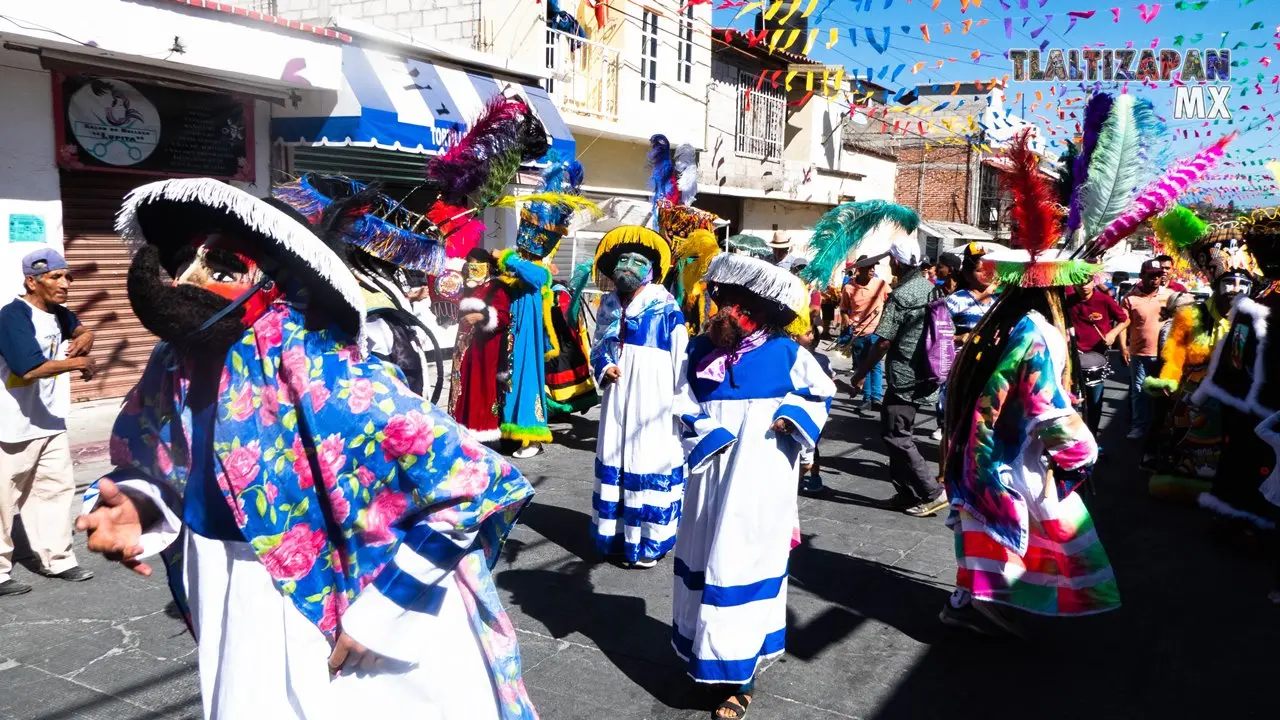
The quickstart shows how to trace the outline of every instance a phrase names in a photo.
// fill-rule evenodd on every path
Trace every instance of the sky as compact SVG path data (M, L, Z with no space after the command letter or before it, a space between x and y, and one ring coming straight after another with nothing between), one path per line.
M1167 125L1172 157L1188 156L1232 130L1240 131L1225 159L1191 198L1246 207L1280 204L1280 186L1263 164L1280 156L1280 15L1274 13L1278 0L1170 0L1161 3L1078 0L946 0L920 0L818 0L809 27L822 29L809 56L865 78L868 67L888 70L877 82L894 90L919 84L949 85L1011 75L1006 94L1008 107L1045 129L1053 155L1061 152L1074 133L1092 84L1013 82L1011 63L1003 54L1014 48L1063 49L1092 47L1145 49L1157 41L1156 49L1232 49L1231 121L1175 120L1173 83L1161 82L1153 89L1137 82L1102 84L1104 90L1147 96ZM713 0L715 26L752 29L756 10L735 21L741 0ZM832 27L839 28L839 39L830 50L824 47ZM1073 21L1067 13L1092 11L1094 16ZM1005 18L1012 19L1011 38L1006 37ZM965 20L973 20L968 34L961 33ZM923 37L919 25L928 25L929 41ZM889 27L889 43L884 46L884 28ZM976 63L970 55L976 50L983 53ZM874 43L867 40L867 28L872 29ZM891 82L892 73L901 65L905 66ZM912 68L923 61L925 65L913 74ZM944 33L944 23L950 23L951 34ZM1112 8L1120 9L1117 23ZM1037 38L1030 35L1043 26ZM857 43L850 38L856 28Z

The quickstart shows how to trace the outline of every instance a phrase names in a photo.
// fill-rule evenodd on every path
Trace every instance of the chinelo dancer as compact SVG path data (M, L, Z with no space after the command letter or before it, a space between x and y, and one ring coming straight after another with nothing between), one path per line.
M686 373L688 335L680 308L661 282L672 266L669 243L649 228L624 225L605 234L596 251L596 268L601 277L609 277L616 289L602 299L591 357L597 380L604 392L597 443L593 513L596 544L601 553L636 568L652 567L675 546L684 488L684 459L678 418L691 410Z
M719 718L741 718L751 702L754 679L763 663L783 653L785 646L787 570L790 551L798 539L796 478L801 452L815 448L836 388L815 358L787 335L803 335L809 324L809 294L800 278L763 260L723 253L713 259L704 279L718 309L704 334L691 341L686 375L697 407L683 417L690 474L676 543L673 644L694 681L718 686L726 698L713 715Z
M88 548L148 576L147 556L162 553L177 602L197 640L201 690L206 718L454 717L525 720L537 717L521 680L517 638L498 598L490 572L518 512L532 497L532 487L513 467L404 385L395 366L364 356L365 305L358 281L322 239L280 209L220 181L203 178L161 181L140 187L127 196L116 226L122 237L139 245L127 278L130 303L144 325L162 339L117 419L110 445L114 470L89 488L77 526L88 533Z
M1169 399L1167 415L1153 427L1155 472L1150 476L1149 491L1156 497L1194 500L1202 493L1210 490L1219 462L1224 440L1221 403L1213 397L1203 397L1200 403L1191 400L1207 372L1210 355L1229 329L1227 318L1238 295L1248 296L1255 283L1256 264L1244 243L1238 222L1209 227L1189 210L1178 205L1152 223L1168 251L1180 256L1193 271L1209 276L1213 290L1212 298L1176 309L1161 354L1162 363L1158 374L1145 379L1144 391Z
M994 634L1025 635L1015 611L1058 617L1086 615L1114 610L1121 604L1117 581L1095 526L1077 491L1097 459L1097 445L1074 401L1082 393L1080 370L1070 348L1064 309L1065 286L1087 282L1099 271L1096 259L1147 220L1168 209L1178 195L1200 179L1222 157L1229 135L1192 157L1178 162L1162 177L1143 184L1144 144L1160 141L1153 109L1147 101L1098 93L1087 105L1083 168L1077 166L1075 190L1064 230L1052 187L1039 168L1030 131L1018 134L1007 153L1012 170L1003 179L1012 194L1019 250L988 253L982 260L992 265L1005 290L962 347L952 369L946 407L943 473L950 504L948 524L956 533L957 587L939 617L946 624ZM1077 249L1073 252L1052 249L1065 234Z

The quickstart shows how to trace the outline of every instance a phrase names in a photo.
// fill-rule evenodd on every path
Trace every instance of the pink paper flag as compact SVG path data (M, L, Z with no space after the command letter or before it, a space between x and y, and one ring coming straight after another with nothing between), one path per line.
M1121 8L1117 7L1109 9L1113 15L1113 22L1118 23L1120 18Z

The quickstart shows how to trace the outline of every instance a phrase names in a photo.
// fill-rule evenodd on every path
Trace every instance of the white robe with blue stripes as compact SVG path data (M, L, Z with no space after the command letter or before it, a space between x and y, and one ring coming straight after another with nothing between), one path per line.
M713 349L705 337L692 341L688 369L691 389L701 412L684 418L690 473L676 549L674 598L673 647L686 662L690 676L697 682L743 684L752 680L762 662L781 654L785 646L787 567L797 518L797 482L800 451L813 448L826 421L836 386L811 354L789 338L775 337L738 358L722 382L694 377L698 361ZM789 419L795 431L785 435L775 434L770 427L780 418Z
M598 386L603 388L598 435L593 502L594 533L597 546L603 554L619 556L627 562L659 559L674 547L684 488L684 458L678 417L693 408L685 371L688 337L680 307L661 284L649 284L640 289L628 304L624 315L616 292L606 296L601 305L591 360ZM615 381L606 385L601 378L610 367L617 367L622 375Z

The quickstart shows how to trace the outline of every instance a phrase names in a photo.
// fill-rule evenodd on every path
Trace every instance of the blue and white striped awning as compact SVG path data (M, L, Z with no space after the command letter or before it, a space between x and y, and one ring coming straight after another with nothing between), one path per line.
M541 87L505 81L477 71L468 71L355 46L343 48L342 79L336 96L331 92L307 92L298 107L277 108L272 123L272 139L292 145L373 147L425 154L438 154L453 130L463 130L481 111L488 99L502 92L525 98L548 130L553 150L569 158L575 154L575 140L548 95Z

